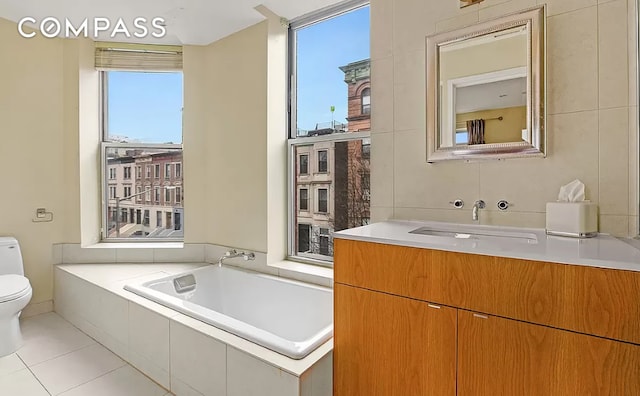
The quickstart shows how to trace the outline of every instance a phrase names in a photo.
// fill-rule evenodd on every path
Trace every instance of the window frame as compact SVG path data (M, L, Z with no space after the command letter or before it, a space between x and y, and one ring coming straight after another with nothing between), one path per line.
M165 242L169 243L178 242L184 242L184 237L173 238L169 237L158 238L150 237L132 238L120 237L108 237L109 218L111 214L107 213L110 200L109 193L107 186L109 180L107 172L107 153L109 149L182 150L184 163L184 151L183 144L141 143L108 142L108 74L109 70L99 70L99 119L100 127L101 185L101 220L100 243L152 243ZM134 203L144 205L154 205L153 185L143 185L142 190L146 193L135 196ZM140 165L143 176L147 176L147 170L151 172L150 177L141 177L145 182L154 183L156 179L154 174L155 168L152 163ZM147 226L151 223L149 218L146 225L143 218L146 210L150 216L150 209L141 208L141 224ZM182 71L173 70L167 72L182 73ZM151 70L148 72L162 72L158 70Z
M360 92L361 115L370 115L371 113L371 89L368 85L366 87L362 89L361 94ZM368 103L365 104L364 101L365 97L367 98L368 98ZM365 92L367 92L367 93L366 97Z
M296 177L299 171L296 150L298 146L312 145L316 143L327 142L345 142L353 140L369 139L371 135L370 131L342 133L314 136L297 136L297 79L296 60L297 52L296 31L323 21L370 5L370 0L348 0L321 9L290 21L288 39L288 79L289 83L288 92L288 98L287 157L287 255L286 259L304 263L327 267L333 267L333 257L313 258L299 255L296 249L296 241L298 230L296 219L296 212L298 200ZM308 167L312 167L312 156L309 154ZM327 168L329 168L330 155L327 151ZM328 201L331 196L328 190ZM328 210L331 204L327 201ZM311 168L307 174L311 174ZM313 199L310 194L309 200ZM311 230L314 225L310 225Z

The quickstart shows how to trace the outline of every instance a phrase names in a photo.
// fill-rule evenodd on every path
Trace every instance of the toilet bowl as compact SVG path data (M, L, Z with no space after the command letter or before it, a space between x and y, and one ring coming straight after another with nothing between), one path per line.
M22 259L18 243L14 238L8 238L4 237L0 239L0 357L8 355L19 349L22 344L22 338L20 328L19 317L21 312L29 302L32 296L32 289L29 280L24 276Z

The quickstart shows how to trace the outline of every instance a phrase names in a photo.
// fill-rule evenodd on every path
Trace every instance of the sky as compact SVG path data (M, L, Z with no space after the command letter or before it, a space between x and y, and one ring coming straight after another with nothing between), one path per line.
M179 72L173 73L108 72L108 130L110 135L115 135L146 143L182 143L183 74Z
M367 6L337 17L297 30L297 120L298 128L309 130L314 129L317 123L327 123L332 121L331 106L335 106L333 118L336 122L346 122L347 110L347 85L344 81L344 74L338 67L370 57L369 7ZM108 127L109 135L114 135L145 143L182 143L183 73L109 72L108 81Z
M297 122L298 128L308 130L315 129L316 123L332 122L331 106L335 106L334 118L336 122L346 122L347 112L347 85L344 81L344 74L338 67L357 61L370 58L370 39L369 6L348 13L299 30L297 34Z

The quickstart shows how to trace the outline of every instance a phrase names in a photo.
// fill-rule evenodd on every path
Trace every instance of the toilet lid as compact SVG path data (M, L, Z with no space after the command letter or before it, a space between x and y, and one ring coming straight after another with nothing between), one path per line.
M27 293L30 288L29 280L25 277L19 275L12 274L8 275L0 275L0 303L12 300L18 298Z

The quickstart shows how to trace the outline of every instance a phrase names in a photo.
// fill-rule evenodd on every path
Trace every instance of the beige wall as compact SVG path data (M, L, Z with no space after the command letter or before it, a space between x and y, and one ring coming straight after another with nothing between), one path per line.
M64 132L63 100L64 90L63 67L63 40L38 38L26 40L18 35L15 24L0 18L0 121L0 128L2 139L0 146L0 184L4 188L0 198L0 235L13 235L19 240L24 260L25 271L33 286L34 291L32 303L50 300L52 295L52 244L60 241L65 219ZM54 213L54 222L32 223L37 207L43 207Z
M548 86L548 157L544 159L515 159L506 161L425 163L425 36L470 24L543 3L535 0L491 0L459 10L457 2L433 0L372 0L372 138L372 221L390 218L471 222L470 206L476 199L485 199L488 208L481 213L481 223L539 227L545 226L545 203L555 200L560 186L576 178L581 179L587 186L587 198L600 204L600 231L624 236L637 234L638 208L636 121L637 105L635 91L635 2L631 0L595 1L549 0L547 24ZM515 205L506 212L497 211L496 202L504 198ZM458 198L468 203L463 210L452 209L448 202Z
M205 47L185 47L185 141L185 181L187 192L185 215L186 241L211 243L268 253L268 261L283 260L286 247L286 122L285 116L286 70L286 31L275 17Z

